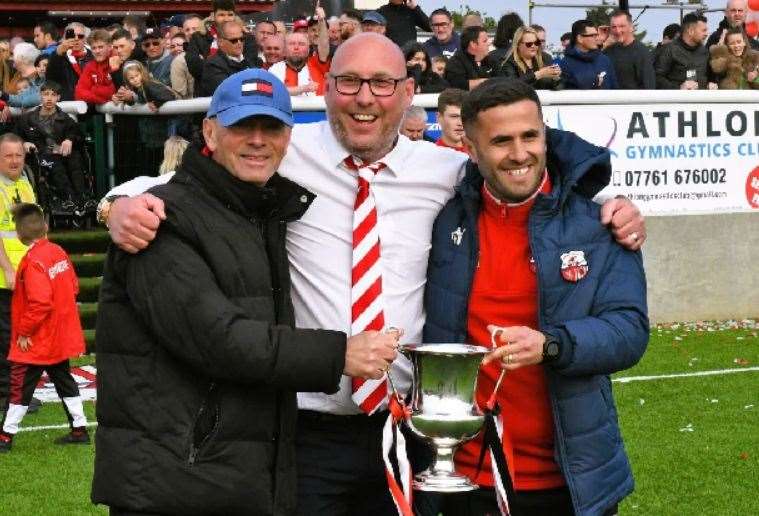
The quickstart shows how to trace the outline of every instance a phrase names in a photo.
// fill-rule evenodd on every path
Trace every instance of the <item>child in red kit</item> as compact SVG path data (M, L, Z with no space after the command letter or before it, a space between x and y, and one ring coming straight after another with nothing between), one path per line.
M84 340L76 303L78 282L71 262L63 249L47 240L47 228L42 210L36 204L22 203L13 210L18 238L30 248L18 266L11 307L11 341L8 359L11 364L10 392L0 435L0 452L10 451L13 439L26 412L36 386L43 372L47 372L62 400L72 431L56 440L57 444L90 443L83 406L77 385L70 372L69 359L84 353Z

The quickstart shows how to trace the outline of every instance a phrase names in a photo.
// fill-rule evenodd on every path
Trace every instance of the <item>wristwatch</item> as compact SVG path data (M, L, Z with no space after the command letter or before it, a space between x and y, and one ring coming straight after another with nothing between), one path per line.
M126 197L123 195L111 195L103 198L98 204L96 211L96 221L108 227L108 220L112 204L117 198Z
M555 337L549 334L544 333L545 339L543 346L543 362L546 363L554 361L558 358L560 349L560 344L559 340Z

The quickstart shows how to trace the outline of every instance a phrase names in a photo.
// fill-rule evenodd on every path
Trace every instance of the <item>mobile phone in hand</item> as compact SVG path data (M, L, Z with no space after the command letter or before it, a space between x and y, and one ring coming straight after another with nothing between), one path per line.
M68 28L70 29L66 29L64 36L65 39L71 39L75 37L75 32L73 28Z

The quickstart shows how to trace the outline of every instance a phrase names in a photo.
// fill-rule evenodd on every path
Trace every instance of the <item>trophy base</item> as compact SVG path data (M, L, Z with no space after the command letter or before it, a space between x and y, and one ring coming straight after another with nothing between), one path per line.
M472 491L478 489L478 485L473 483L468 477L454 473L442 472L431 472L427 470L415 476L413 484L413 489L419 491L445 493L458 493Z

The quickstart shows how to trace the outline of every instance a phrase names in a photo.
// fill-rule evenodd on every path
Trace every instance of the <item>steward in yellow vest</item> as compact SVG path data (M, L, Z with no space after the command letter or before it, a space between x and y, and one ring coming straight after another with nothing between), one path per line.
M24 164L25 153L22 139L13 133L6 133L0 137L0 236L3 244L0 248L0 401L3 405L8 393L9 379L9 365L7 358L10 341L10 306L13 288L15 284L15 272L27 249L16 236L16 230L12 215L13 205L24 202L35 203L35 197L31 184L22 175Z

